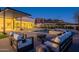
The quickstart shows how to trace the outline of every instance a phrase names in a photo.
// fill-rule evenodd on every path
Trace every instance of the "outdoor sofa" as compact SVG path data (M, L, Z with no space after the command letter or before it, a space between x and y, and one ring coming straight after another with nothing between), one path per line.
M72 36L73 36L72 32L68 31L70 32L66 32L61 35L57 37L52 39L45 42L44 41L44 45L45 45L50 49L48 50L58 52L62 51L66 51L67 48L71 46L72 42Z
M18 52L27 52L33 49L34 48L33 43L34 45L33 38L34 37L29 37L23 38L23 35L21 34L12 33L14 34L10 34L10 39L9 37L10 44L13 49ZM13 35L13 36L12 37L12 35Z

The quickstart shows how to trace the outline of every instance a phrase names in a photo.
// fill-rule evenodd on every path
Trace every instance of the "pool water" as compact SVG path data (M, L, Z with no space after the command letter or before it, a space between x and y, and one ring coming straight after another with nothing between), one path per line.
M36 30L33 32L40 32L46 33L50 32L46 29L42 30Z

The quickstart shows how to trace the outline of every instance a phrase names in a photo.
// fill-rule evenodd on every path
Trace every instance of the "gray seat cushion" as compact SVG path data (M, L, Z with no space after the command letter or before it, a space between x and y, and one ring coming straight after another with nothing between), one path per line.
M30 45L32 44L32 39L26 39L26 41L24 43L21 41L18 42L18 47L19 49Z
M47 41L43 43L48 47L51 48L52 51L59 51L59 45L51 42L50 41Z

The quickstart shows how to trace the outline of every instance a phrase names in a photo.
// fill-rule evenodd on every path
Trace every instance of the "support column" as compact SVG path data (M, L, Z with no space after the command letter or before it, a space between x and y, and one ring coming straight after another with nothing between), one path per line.
M3 32L5 35L5 28L6 30L5 25L5 9L3 12Z
M15 13L13 11L13 31L15 28Z
M20 28L22 31L22 15L20 18Z

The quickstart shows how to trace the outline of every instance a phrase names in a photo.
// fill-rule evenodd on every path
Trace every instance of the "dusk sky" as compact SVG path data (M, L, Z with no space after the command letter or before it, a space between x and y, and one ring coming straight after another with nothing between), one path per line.
M61 19L65 21L66 22L70 22L74 23L75 21L74 17L75 13L75 12L79 11L79 8L77 7L17 7L19 8L15 7L13 8L17 10L18 10L31 14L33 18L41 17L49 19L49 18L54 19Z

